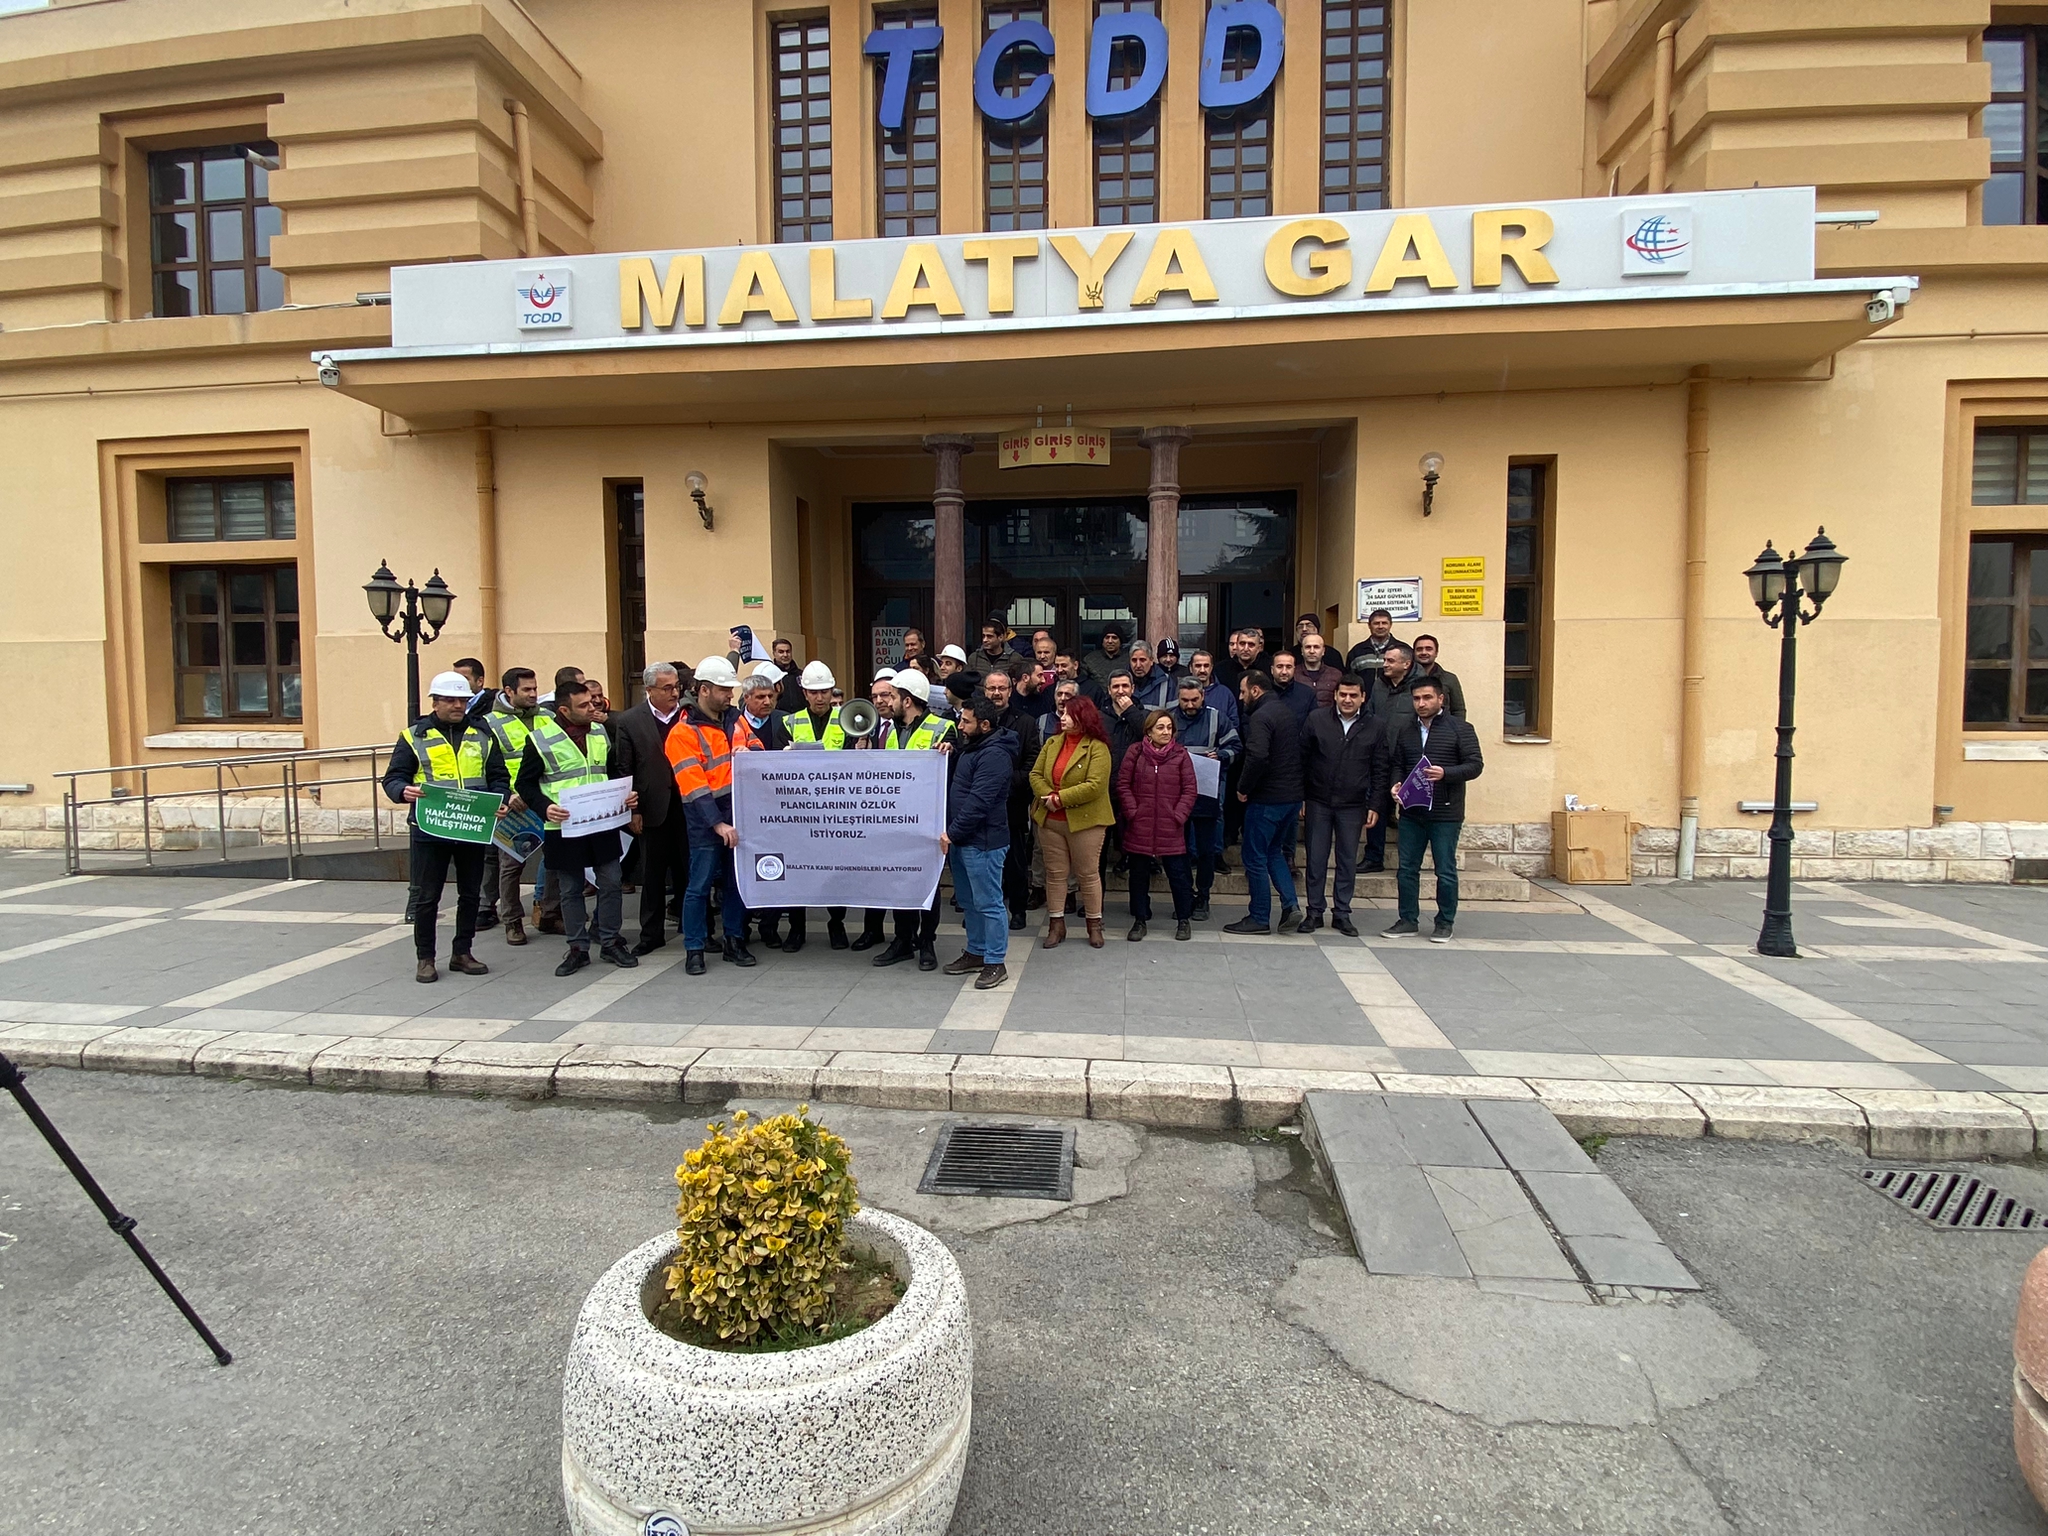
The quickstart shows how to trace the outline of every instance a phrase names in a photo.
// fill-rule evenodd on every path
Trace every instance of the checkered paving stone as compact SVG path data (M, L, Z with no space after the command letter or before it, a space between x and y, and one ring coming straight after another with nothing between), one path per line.
M2032 889L1800 885L1794 920L1807 959L1767 961L1748 951L1761 911L1761 887L1748 881L1570 889L1538 882L1532 903L1473 903L1449 946L1376 936L1391 918L1383 903L1359 905L1361 935L1238 937L1221 932L1243 906L1223 900L1189 943L1174 942L1170 915L1132 944L1122 891L1111 891L1105 947L1090 949L1078 921L1058 951L1042 951L1043 912L1010 938L1010 981L997 991L828 948L821 922L797 956L757 947L752 970L713 960L705 978L685 977L677 939L629 972L600 962L568 979L553 976L562 941L538 935L522 950L487 930L475 946L490 975L415 982L402 887L372 883L121 876L63 878L47 855L0 856L0 1029L57 1024L295 1036L1062 1058L1235 1067L1851 1089L2048 1089L2048 894ZM942 914L941 960L963 946L957 915ZM637 897L627 898L628 938L637 926Z

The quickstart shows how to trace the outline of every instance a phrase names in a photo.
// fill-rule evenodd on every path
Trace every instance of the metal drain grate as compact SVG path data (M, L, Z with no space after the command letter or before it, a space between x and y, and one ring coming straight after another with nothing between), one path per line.
M2048 1218L1972 1175L1921 1170L1872 1168L1860 1171L1861 1178L1885 1196L1939 1228L1968 1231L2016 1231L2048 1228Z
M918 1191L924 1194L1000 1196L1068 1201L1072 1196L1074 1129L1022 1125L953 1123L943 1126Z

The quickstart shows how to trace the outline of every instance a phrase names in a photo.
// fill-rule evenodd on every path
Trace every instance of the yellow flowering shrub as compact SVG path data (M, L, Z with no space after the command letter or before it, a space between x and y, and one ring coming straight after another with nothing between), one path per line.
M679 1249L664 1279L671 1304L681 1316L733 1342L753 1341L763 1330L814 1329L826 1319L846 1220L859 1209L847 1145L827 1128L810 1120L807 1104L794 1113L752 1122L745 1111L736 1112L731 1126L713 1121L708 1139L687 1154L677 1170Z

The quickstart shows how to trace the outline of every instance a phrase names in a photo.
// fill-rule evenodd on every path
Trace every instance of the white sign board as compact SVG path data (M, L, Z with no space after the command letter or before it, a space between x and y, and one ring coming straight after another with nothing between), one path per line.
M1198 753L1191 754L1197 788L1198 797L1220 798L1222 765L1220 759Z
M556 802L571 813L569 821L550 824L551 829L566 837L582 836L627 825L632 816L625 803L634 786L630 776L591 784L579 785L564 790Z
M911 626L878 626L871 626L871 659L870 672L894 665L901 656L903 641Z
M1396 622L1420 621L1422 617L1422 577L1417 576L1396 578L1359 578L1356 622L1365 623L1372 612L1385 608Z
M860 240L568 256L543 269L528 262L452 262L392 269L393 347L334 353L339 361L486 349L516 352L737 344L800 338L969 333L1440 308L1713 296L1814 286L1814 190L1809 186L1676 194L1643 203L1611 198L1352 212L1011 234Z
M943 863L938 841L945 828L947 758L934 751L741 752L733 757L734 824L740 835L735 861L742 901L749 909L849 905L895 910L923 910L933 899Z

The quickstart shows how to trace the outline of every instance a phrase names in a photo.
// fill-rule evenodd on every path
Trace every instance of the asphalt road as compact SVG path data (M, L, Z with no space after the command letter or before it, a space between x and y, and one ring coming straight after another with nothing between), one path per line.
M1935 1233L1857 1185L1854 1158L1827 1150L1704 1143L1610 1143L1600 1158L1707 1288L1680 1305L1572 1306L1363 1274L1294 1144L1084 1125L1074 1207L915 1197L936 1116L831 1107L824 1117L852 1141L866 1199L933 1224L961 1258L976 1315L976 1432L955 1533L1461 1531L2040 1532L2048 1528L2012 1468L2007 1401L2013 1295L2035 1239ZM49 1071L32 1086L238 1358L218 1369L10 1105L0 1112L0 1525L10 1532L558 1533L559 1362L584 1290L618 1254L668 1224L674 1163L697 1134L696 1116ZM2041 1169L1998 1167L2001 1185L2048 1205Z

